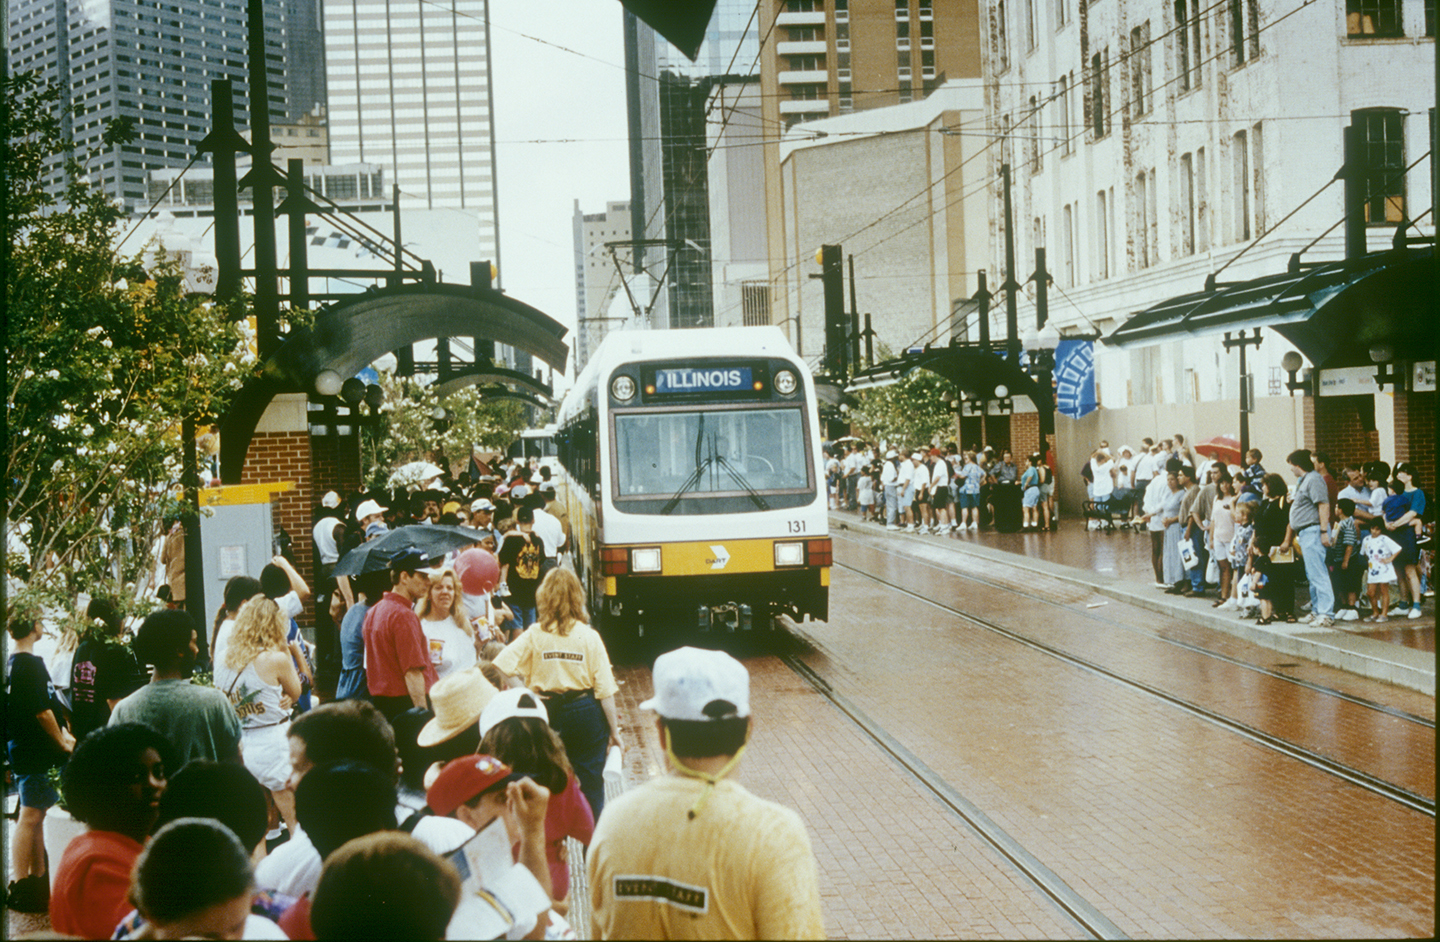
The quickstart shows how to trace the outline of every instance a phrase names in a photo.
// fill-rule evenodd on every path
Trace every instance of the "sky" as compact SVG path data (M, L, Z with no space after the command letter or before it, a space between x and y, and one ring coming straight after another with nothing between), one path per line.
M607 201L629 200L629 178L622 14L619 0L491 0L492 73L499 204L501 285L508 294L537 308L574 330L576 319L572 220L574 200L579 199L582 212L602 212Z

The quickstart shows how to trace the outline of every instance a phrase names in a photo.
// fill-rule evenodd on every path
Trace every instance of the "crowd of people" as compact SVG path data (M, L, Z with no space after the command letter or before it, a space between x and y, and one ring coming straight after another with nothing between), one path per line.
M412 495L326 493L315 519L317 594L283 555L257 575L231 578L212 624L201 626L181 607L162 607L132 625L109 600L92 599L87 612L95 627L76 648L63 686L35 650L52 618L33 604L8 611L7 744L22 809L12 837L8 907L49 914L55 934L85 938L217 938L468 937L463 881L474 878L465 849L493 824L548 906L509 914L505 936L571 939L569 840L587 848L593 938L639 938L698 919L720 936L817 938L821 933L817 874L804 828L795 813L752 796L731 779L749 733L748 674L728 655L685 649L657 660L652 701L673 781L637 788L611 810L605 804L605 766L624 754L615 678L603 640L589 623L583 587L564 562L563 514L553 514L559 535L540 522L555 500L546 473L521 466L481 497L425 487ZM471 525L481 537L444 555L399 551L380 568L349 579L332 575L340 559L397 526ZM334 656L329 673L318 621L315 651L295 629L307 601L332 616ZM48 861L42 824L57 804L86 829Z
M884 450L860 440L840 441L825 448L825 463L830 509L860 512L862 520L883 523L887 530L936 535L953 531L986 529L1027 530L1056 529L1053 455L1032 454L1017 466L1010 451L988 447L958 451L954 444L909 449L901 444Z

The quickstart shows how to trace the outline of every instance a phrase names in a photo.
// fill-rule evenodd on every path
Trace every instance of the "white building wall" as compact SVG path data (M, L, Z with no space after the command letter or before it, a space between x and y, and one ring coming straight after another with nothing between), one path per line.
M1018 276L1023 282L1034 269L1034 246L1044 240L1057 290L1050 291L1050 317L1065 333L1109 333L1130 314L1170 297L1202 290L1210 273L1228 283L1285 271L1288 260L1343 217L1343 187L1337 182L1283 224L1281 219L1330 181L1343 162L1343 128L1356 108L1402 108L1406 166L1429 149L1429 114L1434 105L1433 38L1424 38L1424 0L1402 0L1403 39L1347 38L1345 4L1247 0L1234 4L1195 0L1116 0L1110 3L1013 1L1006 4L1008 23L987 17L984 50L992 190L990 267L1000 272L1005 258L998 171L1007 154L1012 166ZM1110 441L1182 430L1196 439L1236 430L1238 407L1238 358L1213 335L1145 350L1096 348L1099 398L1105 410L1130 409L1135 429L1113 427ZM1267 396L1288 343L1266 330L1264 344L1247 352L1258 395ZM1424 161L1406 177L1407 209L1418 216L1431 206L1430 166ZM1135 109L1132 66L1146 58L1146 51L1127 57L1135 29L1150 37L1146 106ZM1099 53L1107 64L1101 78L1108 131L1099 139L1085 126L1095 115L1091 57ZM1343 229L1339 227L1305 252L1308 262L1343 256ZM1245 62L1233 60L1230 10L1238 5L1245 17ZM1178 9L1200 10L1198 67L1193 25L1181 43L1176 18ZM1389 247L1395 225L1368 228L1370 250ZM1029 8L1038 15L1035 49L1029 50L1023 18ZM1157 411L1184 422L1185 427L1155 428ZM1278 443L1298 441L1299 427L1274 430ZM1021 301L1022 334L1035 308ZM1252 419L1257 443L1271 432ZM1262 233L1266 235L1237 261L1225 266ZM1433 235L1433 217L1426 217L1419 232ZM1032 136L1039 141L1040 165L1034 166ZM1248 160L1248 172L1237 178L1237 162ZM1241 206L1248 197L1249 238ZM1067 23L1058 22L1061 5L1070 13ZM1068 206L1072 233L1064 234ZM1193 218L1185 196L1194 194Z

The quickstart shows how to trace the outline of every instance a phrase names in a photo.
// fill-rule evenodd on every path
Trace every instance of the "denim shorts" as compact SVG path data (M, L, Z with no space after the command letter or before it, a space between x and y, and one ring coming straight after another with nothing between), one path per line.
M956 506L961 509L973 509L978 507L978 494L962 492L956 496Z
M19 804L23 807L33 808L44 811L55 805L58 799L58 795L51 783L46 772L31 774L15 774L19 795Z

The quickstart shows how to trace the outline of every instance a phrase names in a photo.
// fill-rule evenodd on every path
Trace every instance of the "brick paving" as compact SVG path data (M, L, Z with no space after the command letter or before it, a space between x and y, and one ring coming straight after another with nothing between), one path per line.
M1431 935L1434 923L1434 821L1120 685L1062 663L856 575L836 570L830 623L802 626L819 648L806 661L1133 937L1362 937ZM1111 663L1182 685L1182 695L1197 696L1206 685L1217 702L1288 734L1328 743L1358 765L1429 744L1429 756L1372 770L1424 785L1423 765L1430 765L1428 794L1433 795L1433 730L1406 735L1385 718L1366 723L1348 718L1355 708L1267 678L1125 633L991 590L969 592L962 607L976 607L1083 646L1109 643ZM940 598L955 587L917 561L888 561L881 567L902 575L922 598ZM837 538L837 561L849 562L853 548Z

